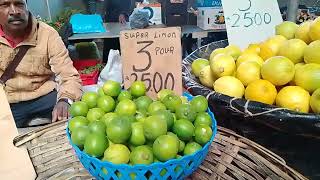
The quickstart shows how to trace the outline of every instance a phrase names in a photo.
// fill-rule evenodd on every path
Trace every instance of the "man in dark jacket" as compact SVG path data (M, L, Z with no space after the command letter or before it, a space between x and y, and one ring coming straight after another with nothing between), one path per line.
M105 21L108 22L118 22L124 24L129 21L129 17L135 7L137 2L141 2L144 0L105 0ZM120 49L120 47L119 38L113 38L111 39L105 39L104 42L103 61L107 61L110 49Z

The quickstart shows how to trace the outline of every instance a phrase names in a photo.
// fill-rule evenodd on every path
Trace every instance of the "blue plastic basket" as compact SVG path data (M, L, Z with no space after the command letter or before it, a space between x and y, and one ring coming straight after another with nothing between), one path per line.
M77 146L73 144L71 140L70 135L68 128L66 129L68 138L78 157L80 161L83 165L90 173L93 176L97 179L115 179L113 180L123 179L127 180L133 179L133 173L136 180L144 180L151 179L149 180L172 179L182 179L190 175L198 168L205 158L208 153L210 145L211 145L217 132L217 124L213 113L212 113L208 107L208 112L212 119L212 124L213 134L210 140L202 149L191 155L184 156L179 159L173 159L166 162L157 162L150 165L137 165L133 166L125 164L119 165L114 164L109 162L103 162L96 158L92 157L88 155L84 152L80 150ZM182 94L190 101L194 97L187 93Z

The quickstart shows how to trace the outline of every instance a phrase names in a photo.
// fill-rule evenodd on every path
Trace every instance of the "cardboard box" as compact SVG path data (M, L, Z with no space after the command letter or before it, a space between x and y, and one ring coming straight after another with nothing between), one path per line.
M202 7L198 8L198 10L199 13L197 17L197 26L204 30L222 30L226 28L225 21L225 20L222 7Z
M145 4L139 3L136 8L139 9L143 9L148 10L149 14L149 24L152 25L157 25L162 24L162 20L161 5L160 3Z

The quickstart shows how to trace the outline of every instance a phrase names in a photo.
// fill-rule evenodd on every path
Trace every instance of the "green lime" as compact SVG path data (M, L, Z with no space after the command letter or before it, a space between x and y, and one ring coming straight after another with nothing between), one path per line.
M205 145L206 143L210 141L211 138L213 133L211 128L207 125L200 125L195 128L195 141L201 145Z
M177 143L177 138L169 135L161 135L154 141L153 146L153 152L156 158L161 161L163 162L167 161L176 157L178 152L179 146Z
M111 120L119 116L115 113L113 112L109 112L111 113L107 113L103 115L100 119L100 121L104 122L106 126L107 127Z
M182 102L182 101L179 96L168 94L170 95L168 95L164 98L162 102L163 102L167 109L171 111L171 112L175 112L177 108L181 106Z
M85 102L78 101L76 102L75 102L71 105L70 109L70 113L72 117L81 116L82 116L86 117L89 109L87 104Z
M176 118L179 119L186 119L190 121L191 122L193 122L196 118L197 113L196 112L190 104L183 104L177 108L176 111Z
M191 140L194 134L194 128L193 124L189 121L184 119L180 119L175 122L173 127L173 131L179 138L180 139L184 141L188 141Z
M159 101L155 101L151 103L148 108L148 113L152 115L158 111L162 110L166 110L166 106L162 103Z
M153 158L153 153L151 149L147 146L139 146L135 148L134 149L130 155L130 162L134 165L141 164L145 165L149 165L149 164L153 163L154 159Z
M210 115L206 112L201 112L199 113L198 113L195 121L194 124L196 127L202 124L203 125L207 125L211 127L212 125L212 121Z
M114 143L119 144L126 143L129 139L132 133L132 131L131 122L126 118L122 116L119 116L110 121L109 123L106 130L107 134L107 137Z
M90 134L90 131L88 127L86 126L81 126L76 128L75 128L72 133L71 136L72 143L76 145L81 149L82 149L84 144L85 144L86 137Z
M136 81L132 83L129 89L130 89L130 92L132 95L133 96L137 98L137 97L144 96L146 93L146 87L144 83L145 82L140 81Z
M111 96L102 96L98 98L97 103L97 107L101 108L105 113L112 112L115 108L116 104L114 100Z
M153 101L150 97L146 96L143 96L139 97L136 99L134 101L136 105L138 110L141 111L147 111L149 106Z
M88 125L88 126L90 130L91 133L106 135L106 126L104 122L102 121L94 121L92 122Z
M121 86L119 82L114 81L110 80L109 80L105 82L102 88L104 92L104 94L112 97L116 97L120 94L121 90Z
M115 112L120 115L124 115L133 116L136 114L136 110L137 110L135 103L131 100L127 99L123 99L125 100L120 101L116 107Z
M104 111L102 109L98 108L92 108L91 110L90 108L87 114L87 117L86 117L89 122L99 121L102 116L104 115Z
M72 131L78 127L82 126L86 126L90 123L89 122L85 117L81 116L77 116L77 117L72 118L69 122L68 126L71 133L74 132Z
M132 145L139 146L143 145L146 141L144 134L143 123L139 122L136 122L131 124L132 126L132 133L129 141Z
M84 152L85 152L90 155L94 157L100 157L102 156L109 145L108 142L108 140L104 134L100 134L93 133L88 135L85 141L84 148Z
M145 119L143 124L144 134L147 140L152 141L153 141L158 137L167 133L167 122L163 119L158 116L149 116L149 117Z
M192 108L197 112L206 112L208 108L208 102L206 98L204 96L198 95L199 96L195 96L190 102Z
M187 143L184 150L184 155L189 155L193 154L198 151L202 149L202 146L195 142L189 142L191 143Z
M174 92L171 90L167 89L163 89L161 90L157 93L157 97L159 101L162 101L166 96L170 94L174 95Z
M168 131L172 129L174 122L174 117L172 113L170 111L166 110L160 110L156 112L153 114L161 118L162 119L164 119L167 123L167 129Z
M81 100L81 101L86 103L87 104L89 109L96 107L97 104L98 94L94 92L85 92L82 97Z
M109 146L104 153L104 157L103 157L102 161L106 161L110 162L114 164L126 164L129 162L130 156L130 151L125 145L119 144L113 144Z
M133 100L132 99L132 97L129 91L121 91L121 92L118 97L117 99L119 102L125 99Z

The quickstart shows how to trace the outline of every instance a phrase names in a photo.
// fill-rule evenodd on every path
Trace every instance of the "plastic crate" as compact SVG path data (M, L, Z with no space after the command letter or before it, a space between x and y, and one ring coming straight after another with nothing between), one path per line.
M113 180L124 179L122 180L132 179L130 175L135 174L135 179L142 180L152 179L150 180L175 179L183 179L193 173L197 169L207 156L210 147L217 133L217 124L213 113L212 113L208 107L207 113L208 112L212 120L212 126L213 134L209 142L200 150L191 155L184 156L179 159L174 159L164 162L158 162L148 165L137 165L133 166L125 164L118 165L108 162L104 162L96 158L92 157L88 155L84 152L80 150L77 146L72 143L70 134L68 128L66 130L67 135L70 143L74 149L80 161L87 170L97 179L115 179ZM185 92L184 95L190 101L193 97L193 96ZM160 175L163 170L166 170L166 173ZM120 173L122 177L118 177L118 173Z
M87 60L77 60L73 61L73 64L74 66L78 71L80 75L80 77L82 81L82 85L89 85L96 84L98 80L99 74L99 70L96 70L89 74L81 74L81 70L82 70L88 67L97 65L100 62L97 60L93 59L89 59Z

